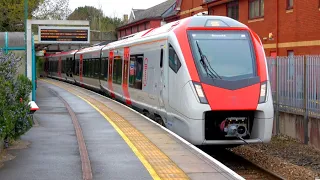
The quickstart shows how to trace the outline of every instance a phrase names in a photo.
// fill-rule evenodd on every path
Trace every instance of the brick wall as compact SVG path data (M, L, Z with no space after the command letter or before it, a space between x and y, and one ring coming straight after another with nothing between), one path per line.
M220 4L222 5L218 5L213 7L209 7L208 13L210 11L212 11L213 15L224 16L226 16L227 15L226 4Z
M161 20L152 20L154 21L150 21L150 28L156 28L161 26Z
M201 6L202 3L203 5L203 0L182 0L181 7L181 11L179 12L191 11L189 12L185 13L182 15L180 15L180 18L183 18L191 16L199 12L201 12L205 10L205 9L200 10L196 10L192 12L190 12L195 8L200 8Z
M279 38L280 42L301 41L320 40L320 19L319 0L295 0L294 3L293 12L289 13L286 12L286 3L280 0L279 7L279 21L280 29Z
M152 28L160 27L161 25L161 20L150 20L152 21L137 23L139 24L132 24L132 25L120 30L118 30L118 36L119 38L130 35L137 32L143 31L147 29ZM139 27L139 31L138 30Z

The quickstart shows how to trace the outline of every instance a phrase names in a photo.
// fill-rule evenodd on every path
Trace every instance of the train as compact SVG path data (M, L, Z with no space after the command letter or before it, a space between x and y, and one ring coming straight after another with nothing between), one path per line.
M267 143L271 141L274 113L272 95L265 53L262 42L257 34L244 24L225 16L192 16L162 25L161 27L153 28L136 33L105 45L99 45L45 56L46 72L48 77L74 84L101 93L138 111L186 140L194 145L239 145L257 143Z

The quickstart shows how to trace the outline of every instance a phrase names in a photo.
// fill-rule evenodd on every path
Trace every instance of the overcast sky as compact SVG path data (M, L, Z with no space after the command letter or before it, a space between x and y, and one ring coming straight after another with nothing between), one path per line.
M71 10L73 11L75 8L87 5L88 6L93 6L97 8L99 8L99 3L100 3L105 15L113 17L114 16L118 16L116 17L122 18L124 14L128 14L130 17L130 12L132 8L135 9L145 9L151 7L160 3L164 2L166 0L69 0Z

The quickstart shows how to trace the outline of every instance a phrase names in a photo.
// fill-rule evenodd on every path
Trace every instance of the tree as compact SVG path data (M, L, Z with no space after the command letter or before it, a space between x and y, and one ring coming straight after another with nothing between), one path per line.
M95 31L106 32L110 32L116 35L116 28L120 26L123 23L121 19L116 17L112 18L105 16L100 6L100 9L90 6L86 6L82 7L79 7L74 10L70 15L67 20L86 20L90 21L90 26L91 30ZM93 33L93 38L100 35L101 34L96 35L96 33Z
M0 6L0 10L3 14L0 17L0 31L24 31L24 0L1 0ZM43 0L28 0L28 18L32 18L32 13L39 5Z
M71 12L69 5L69 0L28 0L28 19L34 18L37 19L49 19L62 20L67 18ZM0 31L16 32L17 31L24 31L24 0L1 0L0 6L0 10L3 14L0 18Z
M79 7L77 8L69 15L68 19L71 20L86 20L91 21L95 19L96 18L100 18L104 17L103 11L91 6L85 6L83 7Z
M71 11L71 10L69 7L69 0L43 0L43 2L41 3L33 14L36 19L40 19L57 20L64 20L70 15Z

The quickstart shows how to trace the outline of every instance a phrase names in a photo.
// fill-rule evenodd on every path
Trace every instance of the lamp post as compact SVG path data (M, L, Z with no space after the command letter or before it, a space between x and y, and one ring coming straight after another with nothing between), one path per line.
M27 77L27 27L28 11L28 0L24 0L24 12L25 28L25 74Z

